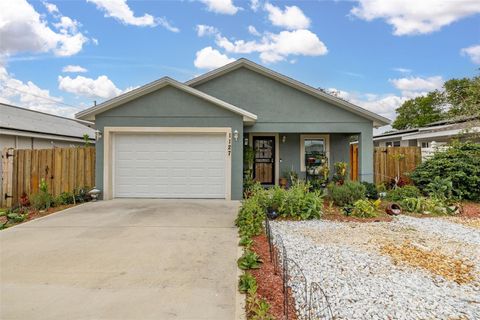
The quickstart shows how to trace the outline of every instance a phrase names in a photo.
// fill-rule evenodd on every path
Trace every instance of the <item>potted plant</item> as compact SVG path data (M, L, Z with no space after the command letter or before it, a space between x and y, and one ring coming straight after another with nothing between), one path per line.
M288 183L288 179L284 173L284 176L280 177L279 179L279 183L280 187L285 188L287 187Z

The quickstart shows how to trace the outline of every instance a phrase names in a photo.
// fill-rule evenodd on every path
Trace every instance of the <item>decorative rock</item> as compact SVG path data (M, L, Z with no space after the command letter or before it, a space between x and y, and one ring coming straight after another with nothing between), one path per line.
M447 319L451 318L480 319L480 280L478 276L480 269L480 235L478 230L438 218L433 219L398 216L392 222L368 223L347 223L318 220L294 222L290 221L277 221L271 223L273 233L281 235L289 258L295 260L302 269L308 282L318 282L328 296L334 315L338 319ZM403 264L394 264L389 256L381 254L380 247L389 242L408 241L420 244L426 249L440 249L447 254L469 259L475 266L477 277L473 282L461 285L432 274L426 270ZM357 226L352 230L351 225Z

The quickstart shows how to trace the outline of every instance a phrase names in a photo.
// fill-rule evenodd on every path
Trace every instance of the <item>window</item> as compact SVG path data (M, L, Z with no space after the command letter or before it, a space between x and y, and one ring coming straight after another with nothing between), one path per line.
M421 148L429 148L429 142L422 142L421 144Z
M305 157L309 155L315 156L316 155L325 155L329 159L329 135L300 135L300 157L301 171L306 171L305 162Z
M386 147L400 147L401 144L400 141L387 141L385 144Z

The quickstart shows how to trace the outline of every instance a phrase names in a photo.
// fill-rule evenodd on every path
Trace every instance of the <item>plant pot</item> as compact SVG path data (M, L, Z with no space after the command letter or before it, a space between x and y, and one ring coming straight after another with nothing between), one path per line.
M275 209L269 208L268 207L266 215L267 214L268 219L273 220L275 220L279 215L276 211Z
M385 210L387 214L392 215L398 215L402 213L401 206L395 203L391 203L389 204L388 204Z
M279 182L280 187L285 188L286 188L288 183L288 179L286 178L281 178L280 177Z

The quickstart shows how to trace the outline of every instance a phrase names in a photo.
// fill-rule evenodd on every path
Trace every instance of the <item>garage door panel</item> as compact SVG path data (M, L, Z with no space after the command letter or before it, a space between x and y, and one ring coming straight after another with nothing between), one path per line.
M187 134L174 134L161 133L157 134L119 134L115 136L114 155L114 197L174 198L225 198L226 150L225 134L207 134L203 133Z

